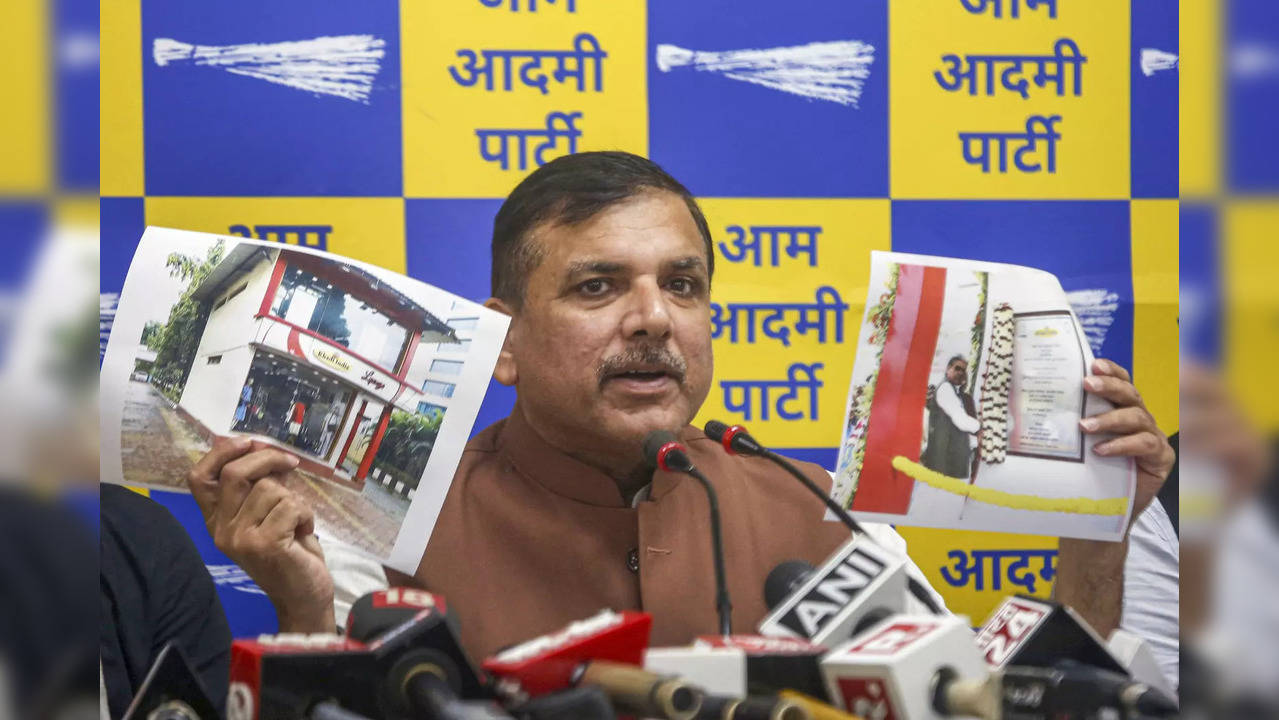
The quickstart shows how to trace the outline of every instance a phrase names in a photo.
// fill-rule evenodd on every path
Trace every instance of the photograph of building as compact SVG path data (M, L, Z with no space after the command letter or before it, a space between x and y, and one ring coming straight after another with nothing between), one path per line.
M414 416L424 403L440 415L447 409L447 400L434 396L429 404L422 388L439 346L459 345L455 331L436 316L383 281L352 266L293 251L237 244L192 292L192 297L211 307L178 408L213 433L242 432L265 435L294 449L310 472L360 488L367 479L395 410ZM226 393L228 387L239 387L239 392Z
M212 238L203 245L191 244L166 256L167 285L152 290L165 301L152 308L135 347L121 428L121 471L125 483L184 489L185 473L219 435L248 434L263 438L296 456L301 463L289 482L316 506L317 526L375 554L388 553L417 489L466 364L481 310L476 304L441 293L435 303L413 298L388 279L351 264L276 244Z

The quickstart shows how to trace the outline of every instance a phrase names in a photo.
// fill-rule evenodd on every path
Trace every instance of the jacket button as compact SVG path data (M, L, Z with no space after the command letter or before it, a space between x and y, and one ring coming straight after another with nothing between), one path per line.
M638 573L639 569L639 554L637 548L633 548L628 552L626 562L628 569L634 573Z

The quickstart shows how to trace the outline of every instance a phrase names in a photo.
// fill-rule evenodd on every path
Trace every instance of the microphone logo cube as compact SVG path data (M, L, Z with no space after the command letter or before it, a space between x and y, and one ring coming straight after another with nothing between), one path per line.
M847 704L847 709L853 714L866 720L897 720L900 716L893 704L892 699L885 686L883 681L876 679L850 678L837 681Z
M879 609L898 611L904 608L905 582L904 561L861 537L857 537L844 544L794 592L760 623L759 630L764 635L800 638L816 644L830 645L845 640L853 633L857 623L867 612Z
M982 678L989 672L973 644L973 635L966 618L959 616L896 615L885 619L828 653L821 661L821 668L828 695L835 706L866 719L913 718L937 718L931 704L932 679L945 667L963 678Z
M865 654L894 655L902 651L912 644L926 636L939 626L939 622L909 621L893 622L885 626L881 626L875 633L857 641L848 651Z
M981 629L975 643L990 667L999 668L1007 664L1014 652L1052 613L1054 606L1025 598L1011 597L1006 599Z

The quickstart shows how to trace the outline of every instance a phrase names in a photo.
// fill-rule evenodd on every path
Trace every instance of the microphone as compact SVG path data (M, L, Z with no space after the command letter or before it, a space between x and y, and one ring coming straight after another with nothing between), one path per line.
M713 560L716 584L716 601L720 634L731 635L731 603L725 577L724 556L718 497L708 478L695 468L685 449L671 431L657 430L648 434L643 443L643 453L648 466L670 472L689 474L701 484L707 495L709 507Z
M442 596L413 588L394 587L384 590L371 592L362 596L353 603L347 621L346 636L352 639L370 641L390 629L412 619L423 609L436 609L448 618L446 602Z
M445 616L434 599L398 588L372 593L353 605L349 625L358 632L378 632L376 636L354 634L353 639L367 641L367 649L376 662L376 677L383 678L377 684L384 715L420 715L447 720L510 718L493 703L489 687L462 648L454 626ZM428 603L432 606L419 609L407 620L394 625L395 619L403 616L406 606L416 603ZM481 701L464 703L463 699Z
M529 700L511 709L510 713L520 720L616 720L617 716L607 695L597 686L584 686L576 688L570 688Z
M855 534L865 535L865 531L849 512L783 456L768 449L759 443L741 425L729 426L720 421L710 420L704 425L704 432L710 438L721 444L727 453L761 457L773 462L795 478L824 503L837 518ZM933 614L942 614L942 610L919 581L906 574L906 585L913 596Z
M1175 703L1156 690L1118 674L1067 661L1067 665L1051 668L1009 666L980 681L959 679L951 668L943 668L934 679L933 709L943 717L962 715L997 720L1002 717L1023 718L1052 718L1056 720L1091 720L1098 717L1151 718L1175 717L1178 709Z
M696 716L698 720L812 720L812 715L804 705L789 699L780 697L752 696L743 698L731 696L706 696L701 711Z
M742 654L745 665L745 692L762 695L776 694L789 689L823 700L827 698L819 663L826 652L825 647L796 638L741 635L725 636L698 636L693 646L694 651L705 653L723 653L736 651ZM745 694L733 689L728 693Z
M287 634L262 635L255 639L235 639L232 644L226 716L240 720L262 718L294 720L311 717L332 719L335 705L363 716L378 717L383 715L372 677L377 677L377 664L363 643L333 634Z
M972 633L964 617L921 615L896 615L880 622L830 652L820 663L831 703L838 708L857 716L868 718L909 718L913 720L927 720L946 716L936 710L933 702L935 678L984 680L989 671L972 641Z
M124 715L124 720L216 720L218 715L201 682L178 647L172 643L166 643L161 649Z
M1051 667L1064 658L1073 660L1105 670L1126 675L1123 665L1111 654L1102 640L1073 609L1055 602L1022 596L1010 596L994 611L977 633L976 646L990 667L998 669L1011 665Z
M692 720L701 704L702 694L697 688L681 680L648 672L640 667L653 620L648 613L605 610L590 618L572 623L562 630L530 640L505 650L482 662L483 669L496 678L501 689L506 695L536 697L578 686L599 686L620 710L645 717L658 717L673 720Z
M821 568L815 570L800 561L785 561L771 572L765 584L765 598L772 610L758 626L759 632L767 636L800 638L819 645L833 646L848 639L866 627L886 617L903 611L907 576L904 559L881 548L864 535L852 537L826 559Z
M1144 683L1171 697L1177 697L1177 690L1160 668L1149 643L1136 634L1118 627L1111 634L1106 643L1108 650L1125 668L1133 679Z

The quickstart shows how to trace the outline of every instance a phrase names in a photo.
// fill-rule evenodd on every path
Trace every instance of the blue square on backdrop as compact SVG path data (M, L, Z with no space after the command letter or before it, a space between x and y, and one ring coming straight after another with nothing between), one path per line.
M649 1L648 73L651 156L697 195L727 197L886 197L888 193L888 77L887 10L886 1L805 0L747 5L729 0L690 3L679 0ZM854 105L810 97L812 86L795 82L797 76L827 81L851 64L869 69ZM872 47L868 66L858 62L867 56L850 45L804 48L810 44L859 41ZM850 103L857 90L840 84L838 98ZM793 63L782 77L769 71L769 63ZM766 52L742 55L745 50Z
M1225 122L1225 172L1228 191L1245 193L1271 193L1279 191L1279 164L1274 161L1279 152L1279 139L1274 130L1274 118L1279 109L1279 73L1274 59L1279 56L1279 44L1273 31L1279 21L1279 4L1271 0L1235 0L1226 4L1226 48L1230 49L1225 75L1226 95Z
M65 191L91 192L96 194L99 182L99 123L100 105L98 48L99 38L99 9L97 5L73 0L59 0L54 5L55 38L58 45L55 64L57 163L58 188Z
M1094 353L1132 369L1133 311L1129 201L892 201L892 250L1014 264L1042 269L1057 276L1087 331Z
M425 199L405 198L405 227L408 276L476 302L482 302L490 296L491 235L494 218L503 201L494 199ZM489 388L478 413L472 436L489 425L509 415L514 404L515 390L490 380Z
M128 269L145 228L144 198L128 197L102 197L99 202L100 228L100 293L121 293Z
M1182 202L1179 209L1179 308L1180 346L1183 356L1207 363L1217 363L1221 358L1223 301L1221 296L1220 251L1217 209L1213 205Z
M146 194L150 195L222 196L399 196L402 191L402 174L398 5L394 0L369 0L357 3L317 3L293 0L266 3L253 0L229 0L213 3L175 3L150 0L142 4ZM358 77L325 89L350 94L344 97L313 89L300 78L325 77L343 71ZM360 48L376 52L380 42L381 59L364 58L364 69L356 73ZM291 46L226 48L276 43L299 43Z
M1171 63L1177 62L1180 54L1178 4L1160 0L1132 0L1131 44L1133 51L1131 74L1131 193L1134 198L1176 198L1179 191L1179 68Z

